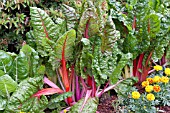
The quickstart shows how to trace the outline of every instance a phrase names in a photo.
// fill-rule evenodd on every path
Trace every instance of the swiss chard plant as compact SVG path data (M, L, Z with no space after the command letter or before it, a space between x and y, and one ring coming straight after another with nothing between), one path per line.
M24 109L24 111L28 111L36 112L36 110L41 110L42 112L48 101L46 97L44 97L39 101L35 98L30 97L39 90L38 89L42 88L43 84L43 73L38 73L42 71L43 71L41 67L38 63L39 58L38 54L34 49L27 45L24 45L20 51L18 55L13 53L5 52L2 49L0 52L0 73L1 71L0 78L0 88L1 86L0 93L1 94L0 99L1 103L0 108L1 112L3 111L6 113L14 113L22 111ZM36 109L32 108L33 107L36 107ZM28 109L26 110L25 109L26 107ZM35 104L39 104L38 106ZM31 108L30 105L32 105L32 106Z
M159 1L161 0L154 0L152 1L144 0L139 1L135 0L127 0L123 5L123 3L119 1L113 0L114 1L110 1L110 9L113 20L115 20L117 24L117 29L120 30L125 31L121 33L121 37L125 39L121 42L119 42L120 47L124 53L125 53L129 52L133 54L133 63L130 64L131 67L133 64L133 71L132 75L137 77L139 78L139 82L141 82L146 79L146 77L148 74L151 68L151 63L152 61L157 62L164 54L168 45L169 41L169 33L170 35L169 27L170 25L168 21L165 21L170 18L168 13L166 12L169 12L169 5L167 0ZM160 65L164 65L165 61L164 62Z
M34 37L36 44L37 48L36 49L41 57L42 62L46 68L50 69L54 72L52 77L46 70L45 73L48 78L44 78L45 83L52 87L52 88L43 89L37 92L34 96L39 97L42 95L49 95L57 93L70 92L70 91L74 94L65 100L68 105L72 106L74 104L73 109L71 106L70 112L74 109L86 112L84 108L88 108L88 104L84 103L90 103L94 102L94 109L96 109L98 101L94 97L98 97L105 92L115 87L111 85L117 83L121 77L121 73L123 68L131 57L133 56L129 53L123 53L118 47L118 42L120 39L120 33L116 29L113 21L108 14L108 6L107 1L103 1L101 0L97 1L93 0L86 1L84 0L79 3L75 2L71 2L69 5L64 4L60 7L65 17L59 19L63 22L59 24L54 23L44 10L34 7L30 8L31 21L31 25L34 29L27 34L28 37ZM100 85L107 83L104 89L100 93ZM57 77L58 82L52 79L55 75L55 80ZM57 83L57 85L61 86L61 89L57 86L53 83ZM78 108L79 104L82 104L82 108ZM76 105L75 103L75 102L79 101ZM53 82L49 81L50 78ZM94 112L97 110L90 111Z

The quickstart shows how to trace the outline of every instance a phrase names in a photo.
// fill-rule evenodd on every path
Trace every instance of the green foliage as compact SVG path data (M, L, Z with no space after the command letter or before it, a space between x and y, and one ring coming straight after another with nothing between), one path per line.
M38 65L39 63L39 58L38 54L34 49L27 45L24 45L20 51L19 55L12 53L8 52L0 51L1 71L0 82L0 92L1 96L0 99L1 103L0 108L1 111L6 110L5 112L18 112L22 110L20 105L26 106L28 106L23 108L25 111L25 108L31 108L27 111L38 112L36 111L41 110L43 111L48 103L48 101L45 96L39 101L32 97L31 96L38 91L39 88L42 88L43 82L43 78L40 74L44 75L44 71L40 71L46 69L39 69L42 67ZM30 97L31 100L29 100ZM28 103L27 102L28 99Z
M160 2L159 0L141 1L135 1L137 0L132 1L128 1L124 3L126 7L124 7L124 6L121 2L113 0L110 3L111 12L112 18L118 21L119 25L116 25L118 30L122 30L127 34L123 34L123 32L122 31L121 37L125 37L125 39L123 43L123 47L120 47L125 53L130 52L133 54L133 59L134 59L140 54L146 52L150 53L149 52L153 51L153 55L152 57L154 61L156 61L161 58L169 42L169 38L166 36L169 35L169 27L170 25L167 21L164 25L166 17L166 20L169 19L169 14L165 13L170 10L169 9L167 4L166 1ZM167 28L165 31L165 27Z
M6 96L7 95L8 97L10 93L15 91L17 87L17 83L8 75L6 74L0 77L0 91L1 95Z
M122 98L120 97L126 98L127 97L126 93L130 91L132 86L133 86L133 84L137 83L138 79L135 77L131 77L133 78L128 78L119 84L115 89L115 90L117 93L118 98Z
M8 54L2 50L0 50L0 70L3 70L5 74L6 73L9 73L11 71L12 65L12 57Z
M63 5L63 14L65 15L66 19L67 26L67 30L71 29L75 29L76 25L77 27L78 20L78 16L76 12L75 13L75 9L64 4Z
M31 20L33 28L33 35L35 38L37 46L37 50L40 54L42 57L46 56L50 57L49 58L48 62L51 63L53 70L54 70L59 66L61 59L63 47L65 47L65 56L66 60L70 60L71 55L72 57L73 47L75 42L76 34L74 30L70 30L61 36L62 33L60 31L61 27L53 22L49 16L42 10L35 7L32 7L30 13L32 17L32 20ZM39 35L40 34L42 35Z
M48 102L48 98L47 100L46 96L42 96L41 99L35 98L31 98L24 103L21 108L21 111L28 112L37 113L38 112L42 112L43 113L43 111L47 108Z
M22 111L22 106L26 101L26 104L24 108L23 109L26 109L25 107L26 107L27 104L27 109L28 108L30 109L28 110L33 109L29 106L28 105L31 105L32 107L33 103L32 104L33 100L35 104L37 103L35 99L34 101L34 99L29 101L27 100L32 98L30 97L39 90L36 88L41 87L42 87L43 82L42 81L42 77L35 77L33 78L29 78L24 80L19 84L17 89L12 95L9 100L7 104L6 111L9 112L19 112L21 109ZM37 105L39 106L35 105L35 107L41 106L40 105L42 104ZM43 99L47 97L45 97L44 96L42 100L45 100ZM47 101L46 98L45 101ZM42 103L45 104L45 102ZM28 103L30 102L31 104ZM34 109L37 110L39 109ZM40 102L41 104L41 101Z
M18 80L20 81L28 77L28 76L32 77L36 75L37 73L38 62L39 58L38 54L34 49L27 45L24 45L20 51L20 52L16 58L14 60L13 64L13 68L12 72L14 76L15 74L15 78L17 82Z
M49 101L48 108L51 109L58 109L58 111L60 106L61 108L61 102L65 100L67 97L71 97L72 96L72 92L68 92L61 94L53 98ZM60 110L61 110L61 109L60 108Z
M62 3L61 1L59 2L58 0L58 2L54 0L48 1L44 0L38 1L40 0L11 0L1 0L0 3L0 36L1 34L0 43L0 49L2 49L6 51L18 52L21 47L22 42L25 40L30 44L33 45L33 42L27 39L25 34L32 28L30 25L30 17L29 13L30 11L30 7L36 6L37 7L42 8L54 19L52 20L57 20L58 17L60 17L60 13L56 7L58 8L60 3ZM34 39L33 37L32 39Z
M98 102L98 98L88 98L88 99L86 103L81 112L82 113L95 113L97 109ZM73 105L68 113L79 113L84 101L84 98L82 98L82 99L77 102L77 103Z

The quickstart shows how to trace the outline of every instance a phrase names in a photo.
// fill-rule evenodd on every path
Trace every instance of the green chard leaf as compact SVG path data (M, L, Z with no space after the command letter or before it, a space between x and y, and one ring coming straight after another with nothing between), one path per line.
M31 98L22 105L21 110L23 112L39 113L41 113L39 112L43 113L43 111L47 108L48 102L48 98L47 100L46 96L42 95L40 99L36 98Z
M49 39L53 39L55 42L57 39L57 37L60 32L59 33L59 28L51 19L44 10L39 9L41 8L31 7L30 10L31 20L31 24L33 28L33 33L36 38L40 38L40 39L45 37L45 38Z
M31 21L31 25L33 28L33 35L35 38L36 43L37 47L37 50L42 57L50 56L50 60L49 63L52 59L54 61L55 57L54 48L55 50L56 43L55 43L57 40L63 33L59 31L62 31L60 26L55 24L51 19L46 13L45 11L35 7L31 7L30 9ZM51 65L54 65L56 62L53 62L55 63Z
M88 98L88 99L84 107L81 112L82 113L96 113L98 104L98 98ZM83 104L84 100L84 98L82 98L82 99L77 102L77 103L73 105L68 113L80 113L80 110Z
M17 83L8 75L6 74L0 77L0 90L1 94L5 95L6 96L7 95L8 97L10 93L15 91L17 87Z
M2 50L0 50L0 70L3 70L5 74L6 73L9 73L11 71L12 67L12 65L13 61L11 56L4 51Z
M37 71L37 69L39 62L38 63L39 59L38 52L37 53L34 49L27 45L24 45L20 51L21 51L26 55L29 65L29 76L32 77L35 75L36 75Z
M94 5L91 4L91 7L87 8L83 13L80 19L80 21L78 27L78 32L77 34L78 40L81 40L82 36L83 37L87 38L93 36L95 34L99 33L99 21L98 21L99 19L96 9L94 6Z
M63 10L63 14L64 14L66 18L67 28L68 30L73 29L75 29L76 25L77 27L78 22L78 18L79 18L77 13L76 15L75 9L67 5L63 4L62 8Z
M11 113L15 113L20 111L22 107L22 105L25 105L23 104L28 102L26 101L30 101L28 100L34 97L30 97L39 90L38 89L38 88L42 88L43 82L43 78L41 77L35 77L33 78L28 78L20 82L20 84L18 86L17 90L15 90L15 91L10 98L7 104L7 105L6 109L5 109L7 113L9 112ZM28 103L27 105L30 104L28 105L33 105ZM29 106L26 107L29 108Z
M49 101L48 108L53 109L57 108L59 106L60 102L64 100L68 97L71 97L72 96L72 92L67 92L62 94L61 94L56 97L53 98Z
M92 51L90 43L90 40L86 38L82 38L81 41L83 46L80 54L79 59L77 59L76 64L76 70L79 76L80 74L84 79L88 76L86 75L92 75L91 69L91 65L93 54L92 56ZM87 68L86 69L86 70L83 69Z
M1 97L0 95L0 111L5 109L7 102L7 98Z
M118 81L121 74L122 70L124 67L132 57L132 54L131 53L123 54L122 52L121 57L118 63L117 64L117 65L112 74L110 77L111 83L114 84Z
M57 43L55 51L56 55L56 59L60 61L62 57L62 53L64 47L65 50L65 56L66 60L70 60L72 57L73 52L74 48L73 48L75 44L76 35L76 31L73 29L72 29L68 31L59 38L56 43Z
M24 45L20 51L19 55L14 59L13 67L13 71L12 72L16 81L20 80L18 81L20 81L28 77L28 76L32 77L37 75L37 70L39 57L37 52L34 49L27 45Z

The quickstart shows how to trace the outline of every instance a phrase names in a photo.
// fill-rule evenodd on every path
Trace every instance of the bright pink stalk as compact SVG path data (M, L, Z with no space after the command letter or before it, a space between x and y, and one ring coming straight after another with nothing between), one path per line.
M47 89L43 89L34 94L33 97L40 97L42 95L50 95L58 93L62 94L60 93L64 93L64 91L60 89L56 88L45 88Z
M76 76L76 101L80 100L80 91L79 78L80 77Z
M139 81L140 81L142 75L140 71L139 73L139 69L143 70L142 69L142 62L144 57L144 53L143 53L139 55L138 63L136 69L135 76L138 77Z
M58 89L60 88L46 77L44 77L44 80L43 80L45 84L46 84L52 87L53 88L58 88Z
M80 113L81 113L82 109L83 111L84 106L86 103L92 92L92 90L87 90L87 91L83 104L80 109Z

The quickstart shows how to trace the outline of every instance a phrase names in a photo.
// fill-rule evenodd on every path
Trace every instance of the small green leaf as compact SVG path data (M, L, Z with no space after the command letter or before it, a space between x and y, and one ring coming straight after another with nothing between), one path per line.
M6 73L9 73L12 67L12 57L8 54L2 50L0 50L0 70L2 70Z
M12 92L14 92L15 91L17 87L17 83L8 75L7 74L0 77L0 90L5 96L7 94L8 95Z

